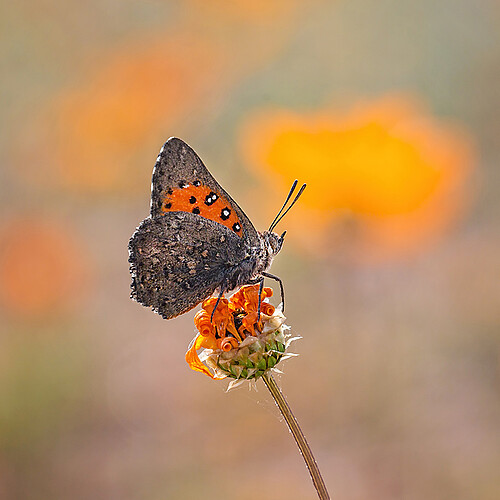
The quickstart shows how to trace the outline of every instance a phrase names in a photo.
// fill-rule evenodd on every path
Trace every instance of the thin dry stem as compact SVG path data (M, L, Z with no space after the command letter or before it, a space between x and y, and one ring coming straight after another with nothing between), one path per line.
M287 424L296 442L303 457L310 474L317 493L320 500L329 500L330 497L314 457L312 452L300 427L294 415L280 389L271 374L266 373L261 377L271 393Z

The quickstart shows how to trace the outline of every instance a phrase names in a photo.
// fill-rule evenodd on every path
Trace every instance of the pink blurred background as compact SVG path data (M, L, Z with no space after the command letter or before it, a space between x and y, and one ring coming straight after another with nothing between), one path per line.
M92 0L84 3L45 0L4 3L0 8L2 62L0 266L0 499L192 499L316 498L307 471L264 385L225 392L226 385L189 370L183 356L194 334L193 311L168 322L129 299L128 240L140 220L148 215L151 173L159 148L173 134L188 142L261 231L269 225L294 178L309 184L303 199L279 226L288 230L286 245L271 269L286 282L288 324L304 339L293 345L300 356L285 363L279 381L307 435L334 499L500 499L499 327L500 321L499 141L500 5L492 0L398 1L257 1L185 0L180 2Z

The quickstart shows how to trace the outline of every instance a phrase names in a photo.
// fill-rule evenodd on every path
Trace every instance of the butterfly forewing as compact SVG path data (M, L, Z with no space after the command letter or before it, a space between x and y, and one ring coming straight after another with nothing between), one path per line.
M259 246L259 240L257 231L241 209L225 190L221 187L210 173L196 153L183 141L177 138L170 138L163 146L158 157L154 168L152 184L151 213L152 219L172 212L187 212L199 217L212 220L224 226L241 238L246 240L248 246Z
M222 285L228 269L240 263L245 257L245 247L242 239L232 231L210 220L189 213L171 212L159 217L145 219L131 238L129 248L132 278L132 297L145 306L150 306L163 317L168 319L188 311L214 292L216 288Z

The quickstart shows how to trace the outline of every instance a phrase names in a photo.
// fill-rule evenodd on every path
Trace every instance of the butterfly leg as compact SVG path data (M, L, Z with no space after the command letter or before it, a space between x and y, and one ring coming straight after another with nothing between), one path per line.
M262 277L260 281L258 299L258 314L257 321L258 325L260 321L261 309L261 305L262 295L264 284L264 277Z
M260 321L261 307L262 293L264 285L264 278L262 275L261 277L253 279L248 282L249 285L252 285L259 284L258 305L258 316L257 321L259 322Z
M283 305L283 313L285 304L284 299L284 289L282 280L278 277L272 274L266 272L262 272L262 276L265 277L272 279L278 282L280 286L281 301Z
M215 305L213 310L211 314L211 318L210 319L211 323L213 322L213 318L216 310L224 293L224 289L222 286L219 294Z

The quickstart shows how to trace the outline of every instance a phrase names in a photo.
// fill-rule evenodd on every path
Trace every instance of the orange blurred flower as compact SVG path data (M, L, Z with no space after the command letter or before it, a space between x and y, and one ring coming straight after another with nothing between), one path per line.
M194 340L186 354L186 361L193 370L202 372L214 379L220 379L228 377L242 380L260 377L266 370L274 367L284 356L285 351L291 341L283 323L285 319L283 315L264 299L272 295L272 289L265 287L261 296L261 318L258 322L259 285L248 285L240 288L229 300L222 298L211 318L218 297L212 297L204 301L201 309L194 317L195 325L200 333ZM202 358L196 352L204 348Z
M91 67L79 86L64 91L54 99L33 134L39 140L32 144L26 144L25 134L19 139L24 142L17 147L19 169L29 177L44 182L48 170L55 173L50 180L86 193L126 193L138 191L149 178L151 165L154 160L150 155L157 148L158 138L166 140L168 130L178 129L180 123L205 103L208 95L212 95L219 87L220 72L225 57L220 48L199 37L180 34L165 40L133 42L102 58L99 64Z
M468 197L467 181L473 164L473 156L469 138L451 126L442 124L427 114L424 108L413 99L401 96L391 96L372 102L362 102L343 115L336 115L330 111L302 114L285 111L262 112L248 121L242 131L241 141L243 153L247 161L266 183L277 183L284 192L295 178L306 181L308 186L294 214L285 223L297 227L289 233L313 252L328 254L336 250L335 233L349 221L355 224L355 253L370 260L413 251L448 227L457 217ZM347 238L346 232L342 231L341 238Z
M211 10L219 16L227 17L235 19L240 19L246 22L265 22L269 23L278 21L284 16L290 15L297 11L300 6L308 3L301 0L255 0L251 1L245 0L188 0L188 4L192 4L193 8L200 9Z
M17 217L9 221L0 231L0 277L2 285L0 289L0 302L7 311L25 318L32 317L48 316L64 310L81 296L88 279L88 262L82 250L82 245L65 229L51 222L28 218Z

